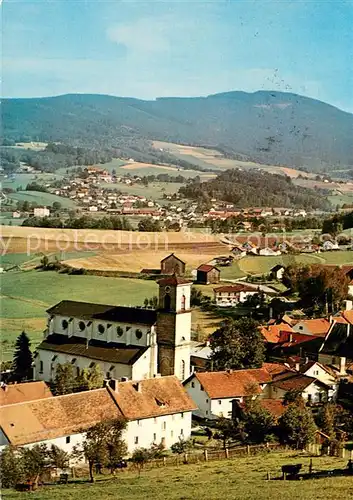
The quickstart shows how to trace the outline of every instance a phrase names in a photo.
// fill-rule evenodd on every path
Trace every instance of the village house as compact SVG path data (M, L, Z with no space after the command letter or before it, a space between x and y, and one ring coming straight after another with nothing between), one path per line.
M339 370L339 374L342 376L346 375L346 371L347 363L353 363L353 325L343 318L335 318L326 336L318 354L318 361L323 364L332 366Z
M99 365L106 378L125 379L137 379L152 378L158 374L163 376L174 375L183 380L190 374L190 355L191 313L190 304L191 282L173 275L162 279L158 282L159 288L159 301L157 310L140 307L117 306L71 301L65 300L48 309L48 319L45 337L37 349L35 357L35 379L49 381L54 380L57 364L71 363L76 371Z
M327 319L323 318L318 318L314 319L307 319L298 321L293 327L293 331L296 332L314 336L325 337L330 327L330 323Z
M197 417L212 419L220 417L231 418L232 412L233 399L242 402L244 398L249 395L250 387L254 392L254 397L262 392L262 390L272 379L270 374L266 369L262 368L261 369L233 370L214 372L194 372L184 383L184 387L197 406L197 410L194 412Z
M50 216L50 211L48 208L44 207L36 207L33 209L33 213L34 217L38 217L43 218L41 217L46 217Z
M0 408L0 449L9 444L16 446L29 446L37 444L55 445L70 453L74 448L81 445L85 435L85 430L99 422L120 419L126 421L126 428L122 436L127 445L128 454L141 447L149 448L152 444L161 445L167 448L181 439L188 440L191 434L191 426L192 412L196 407L177 378L172 376L139 381L119 382L111 379L106 388L14 404Z
M212 265L206 264L201 264L197 269L197 282L201 284L211 284L218 283L220 280L220 270L216 267Z
M212 352L209 341L202 342L193 341L191 344L191 349L190 354L191 356L190 361L191 373L198 371L206 371L209 359Z
M214 299L217 306L224 307L230 307L235 306L246 301L247 298L256 294L260 292L257 288L242 284L236 284L234 285L226 285L214 288Z

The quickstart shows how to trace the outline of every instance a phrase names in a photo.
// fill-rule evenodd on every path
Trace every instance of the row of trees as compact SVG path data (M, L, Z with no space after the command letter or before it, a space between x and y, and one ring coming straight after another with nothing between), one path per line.
M71 217L68 219L64 220L58 217L31 217L23 221L22 226L34 227L57 228L82 229L96 229L119 230L131 230L133 229L130 222L126 217L112 216L105 216L100 218L96 218L85 215L80 217Z
M322 232L325 234L331 234L335 236L343 231L343 230L353 228L353 210L352 212L341 214L336 214L333 216L324 220L322 227Z

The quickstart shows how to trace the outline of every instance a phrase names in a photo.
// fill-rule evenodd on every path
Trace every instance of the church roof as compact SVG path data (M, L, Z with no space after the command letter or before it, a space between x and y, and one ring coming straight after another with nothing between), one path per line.
M64 353L74 355L90 358L90 359L122 364L132 365L150 348L145 346L140 347L111 342L108 342L92 339L87 343L86 339L74 336L70 337L58 334L51 334L36 348L39 350L45 350Z
M102 304L64 300L53 306L47 310L47 313L51 315L59 315L69 317L73 317L90 320L94 319L108 321L114 321L126 323L137 324L152 325L156 323L157 317L157 312L152 309L122 306L118 306Z

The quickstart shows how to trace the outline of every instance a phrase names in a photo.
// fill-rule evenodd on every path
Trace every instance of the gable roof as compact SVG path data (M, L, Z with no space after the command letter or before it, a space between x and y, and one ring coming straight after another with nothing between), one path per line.
M0 425L9 442L13 445L23 445L56 438L77 433L101 421L122 418L122 414L106 389L89 391L44 399L7 406L0 408Z
M135 324L141 324L152 325L156 323L157 317L157 313L155 310L142 308L119 306L82 302L76 301L64 300L53 306L47 310L47 313L51 315L57 315L69 317L74 317L89 320L97 320L119 322Z
M170 254L161 260L161 264L162 263L172 257L173 257L177 260L181 262L183 264L185 264L185 262L174 254L175 253L172 253Z
M258 400L262 408L266 410L276 418L278 418L285 412L286 408L286 406L284 405L282 400L275 399L259 398Z
M122 413L127 420L132 420L148 418L171 414L191 411L197 408L188 393L184 390L183 386L176 376L166 376L150 379L146 379L139 381L130 381L117 383L117 390L109 389L110 392Z
M285 266L278 264L276 265L270 269L271 272L275 272L280 270L285 268L283 267Z
M31 401L36 400L50 398L54 396L44 381L37 381L35 382L30 382L14 384L4 384L0 389L0 407L20 403L27 401Z
M220 271L217 267L212 265L206 264L201 264L197 269L197 271L208 272L215 270Z
M297 327L298 325L303 324L310 333L311 335L324 336L325 336L328 331L330 327L330 323L327 319L323 318L318 318L314 319L308 319L299 321L295 326ZM299 327L296 331L300 332Z
M149 348L148 346L133 346L129 345L103 341L92 339L87 343L87 339L73 336L69 337L65 335L53 334L47 337L36 349L63 353L85 357L91 359L115 363L131 365L135 363Z
M326 385L312 377L309 377L300 373L287 373L282 377L280 376L274 380L271 384L273 386L281 389L286 391L295 390L299 390L303 391L305 389L314 382L322 385Z
M189 377L184 383L184 385L190 381L194 376L197 379L211 399L237 397L248 395L249 386L256 384L257 386L257 393L261 392L260 384L264 384L270 382L272 378L269 372L263 368L258 369L248 369L231 371L209 372L197 372Z
M284 332L289 334L293 332L293 330L291 326L286 323L279 323L281 324L277 324L265 326L260 327L260 331L263 336L267 342L272 343L278 343L280 340L281 336Z

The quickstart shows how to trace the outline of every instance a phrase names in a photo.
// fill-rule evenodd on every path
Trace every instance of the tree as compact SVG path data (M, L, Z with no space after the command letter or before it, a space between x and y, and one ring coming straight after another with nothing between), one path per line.
M32 378L32 368L33 358L32 353L30 347L30 341L26 333L23 331L18 337L16 341L15 347L15 351L13 361L13 366L14 376L17 381L27 380Z
M225 417L220 417L217 421L217 433L214 435L219 439L221 439L223 444L223 448L226 449L232 439L234 439L237 433L237 429L233 420Z
M89 466L90 481L94 483L94 475L93 477L94 466L98 470L107 465L112 471L116 468L118 463L128 451L125 443L122 438L122 434L126 426L125 420L117 419L115 420L101 422L88 429L82 444L82 449L76 449L75 454L79 456L84 456L88 462Z
M56 371L53 384L53 392L57 395L61 395L68 394L73 392L77 385L74 372L74 366L70 363L63 364L57 364Z
M8 446L1 451L0 458L0 483L3 488L13 488L24 479L24 465L20 457L18 449L12 446Z
M140 476L141 471L146 463L150 460L164 457L164 447L162 444L158 445L154 444L149 448L139 448L135 449L131 457L131 461L138 470Z
M212 351L209 362L211 369L216 371L230 369L255 368L261 367L265 357L265 348L263 338L258 328L258 323L252 319L246 318L242 318L238 320L226 320L219 329L216 330L210 337L210 346Z
M171 450L173 453L180 454L185 453L189 450L192 449L193 445L191 440L185 440L180 437L179 436L179 440L171 446Z
M70 458L70 454L66 452L57 446L53 444L49 449L48 452L48 457L50 466L54 468L63 469L67 468L69 465Z
M315 433L317 429L311 410L305 406L304 400L298 400L289 404L279 420L279 432L282 441L289 444L297 449L304 449L309 443L313 442Z
M144 305L146 308L149 304L149 299L146 297L144 300Z
M50 466L48 451L46 444L38 444L28 448L26 447L20 448L20 454L23 465L25 478L30 481L37 485L38 481L40 477Z
M62 204L60 202L56 201L54 203L53 201L52 207L54 212L57 212L61 210L62 206Z
M273 415L271 413L261 406L259 399L250 396L245 398L242 416L242 430L246 437L246 440L255 443L261 443L269 441L272 438L275 424Z
M104 375L99 365L98 366L95 362L92 367L82 369L76 379L76 387L78 391L91 390L101 388L103 385L104 379Z

